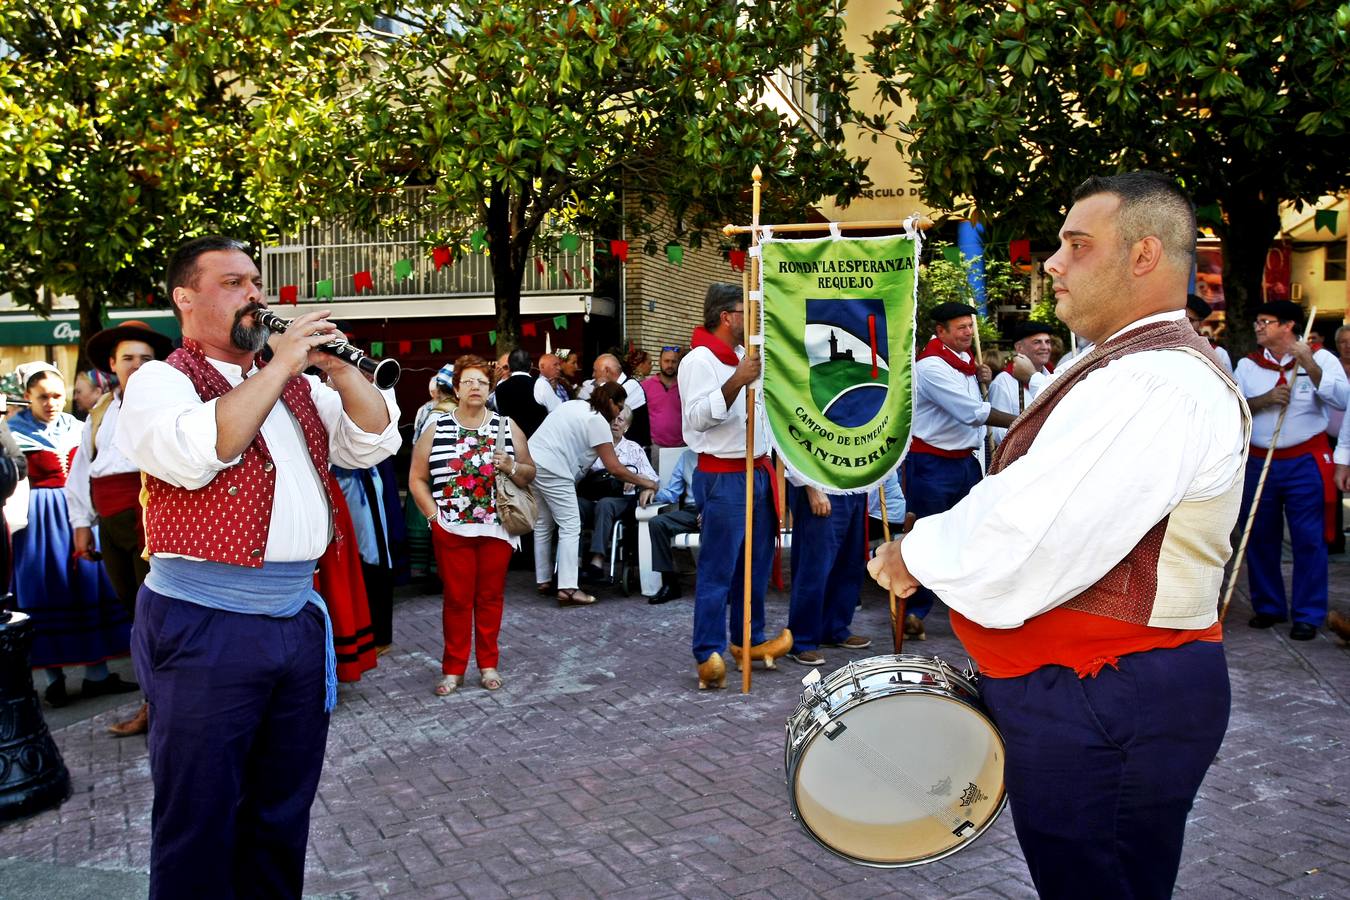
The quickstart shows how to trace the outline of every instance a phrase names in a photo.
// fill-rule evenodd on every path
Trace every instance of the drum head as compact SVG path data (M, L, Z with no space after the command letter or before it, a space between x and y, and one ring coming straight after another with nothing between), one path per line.
M796 809L804 825L821 844L851 861L880 866L906 866L929 862L952 853L982 833L1000 812L1004 801L1003 775L1004 749L1000 736L984 716L965 703L939 693L909 692L876 697L845 711L811 739L802 752L792 788Z

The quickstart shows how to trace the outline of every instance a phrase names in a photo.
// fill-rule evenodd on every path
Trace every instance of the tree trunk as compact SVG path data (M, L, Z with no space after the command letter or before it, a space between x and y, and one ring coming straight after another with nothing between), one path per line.
M1252 325L1256 309L1263 301L1262 287L1267 253L1280 228L1279 199L1264 197L1258 189L1243 190L1243 185L1235 185L1234 189L1220 199L1227 222L1215 228L1223 246L1223 281L1226 310L1227 331L1224 343L1235 361L1255 348L1255 337Z
M493 272L497 338L494 350L499 355L520 346L520 298L533 230L525 230L513 199L498 185L493 186L487 214L487 227L491 267Z
M94 334L103 329L103 296L86 286L75 291L78 303L80 327L79 348L77 356L77 371L82 371L98 365L107 366L108 360L92 361L88 358L87 349L88 341Z

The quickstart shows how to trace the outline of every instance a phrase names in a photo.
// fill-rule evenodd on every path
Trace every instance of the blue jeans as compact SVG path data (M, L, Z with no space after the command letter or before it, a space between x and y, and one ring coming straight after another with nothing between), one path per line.
M1324 531L1324 488L1316 462L1310 454L1290 459L1272 459L1248 543L1247 558L1251 602L1254 612L1284 620L1291 615L1281 565L1284 524L1287 519L1293 553L1293 582L1292 619L1321 628L1326 616L1328 599L1328 552ZM1240 521L1245 521L1264 459L1264 451L1255 451L1248 461Z
M957 459L944 457L929 453L910 452L903 461L901 476L907 511L919 518L944 512L956 505L983 477L979 462L974 456ZM913 614L922 619L929 613L937 597L929 588L921 587L906 602L906 614Z
M702 517L697 572L692 649L696 661L702 663L713 653L726 654L728 616L732 643L742 644L742 619L745 528L745 473L711 473L699 471L694 478L695 495ZM752 545L751 611L751 645L764 641L764 600L773 558L778 521L773 504L770 479L767 472L757 468L754 474L754 513Z
M1051 900L1089 896L1103 900L1170 897L1180 861L1187 817L1199 787L1223 740L1229 716L1230 690L1222 643L1197 641L1172 649L1161 649L1126 655L1094 677L1079 679L1070 668L1051 665L1017 678L983 678L981 695L1006 744L1005 781L1017 835L1040 898Z
M859 598L865 564L864 530L867 494L830 495L831 513L825 517L813 515L805 488L789 487L789 502L793 518L792 580L789 625L794 641L793 652L814 651L823 643L840 643L850 635L850 627Z

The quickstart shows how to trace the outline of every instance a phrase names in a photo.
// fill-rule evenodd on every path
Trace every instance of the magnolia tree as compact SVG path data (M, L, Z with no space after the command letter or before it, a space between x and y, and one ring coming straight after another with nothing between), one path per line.
M1350 7L1338 0L1248 0L1244 2L1151 0L1094 4L1068 0L898 0L894 24L873 36L869 63L882 80L882 94L898 104L903 95L915 104L905 148L933 206L952 209L977 204L983 217L1047 240L1056 231L1073 187L1089 176L1145 167L1177 175L1224 244L1224 287L1232 337L1249 342L1252 309L1260 300L1265 253L1279 230L1279 206L1286 201L1309 202L1350 185L1345 146L1350 109ZM884 114L870 121L878 129L887 125Z

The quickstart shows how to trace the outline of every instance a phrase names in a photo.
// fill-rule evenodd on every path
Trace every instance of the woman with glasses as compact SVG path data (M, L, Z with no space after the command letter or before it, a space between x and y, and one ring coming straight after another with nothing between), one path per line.
M459 406L427 429L414 448L408 488L421 512L432 526L433 544L444 587L442 677L433 690L437 696L449 696L462 686L472 643L479 669L481 686L490 691L503 687L498 669L498 639L503 611L505 576L512 551L519 547L519 538L509 534L497 518L495 476L502 471L518 486L527 486L536 475L525 435L513 421L489 410L486 405L492 385L488 361L468 354L455 361L453 385ZM499 435L505 432L504 449L498 449Z

